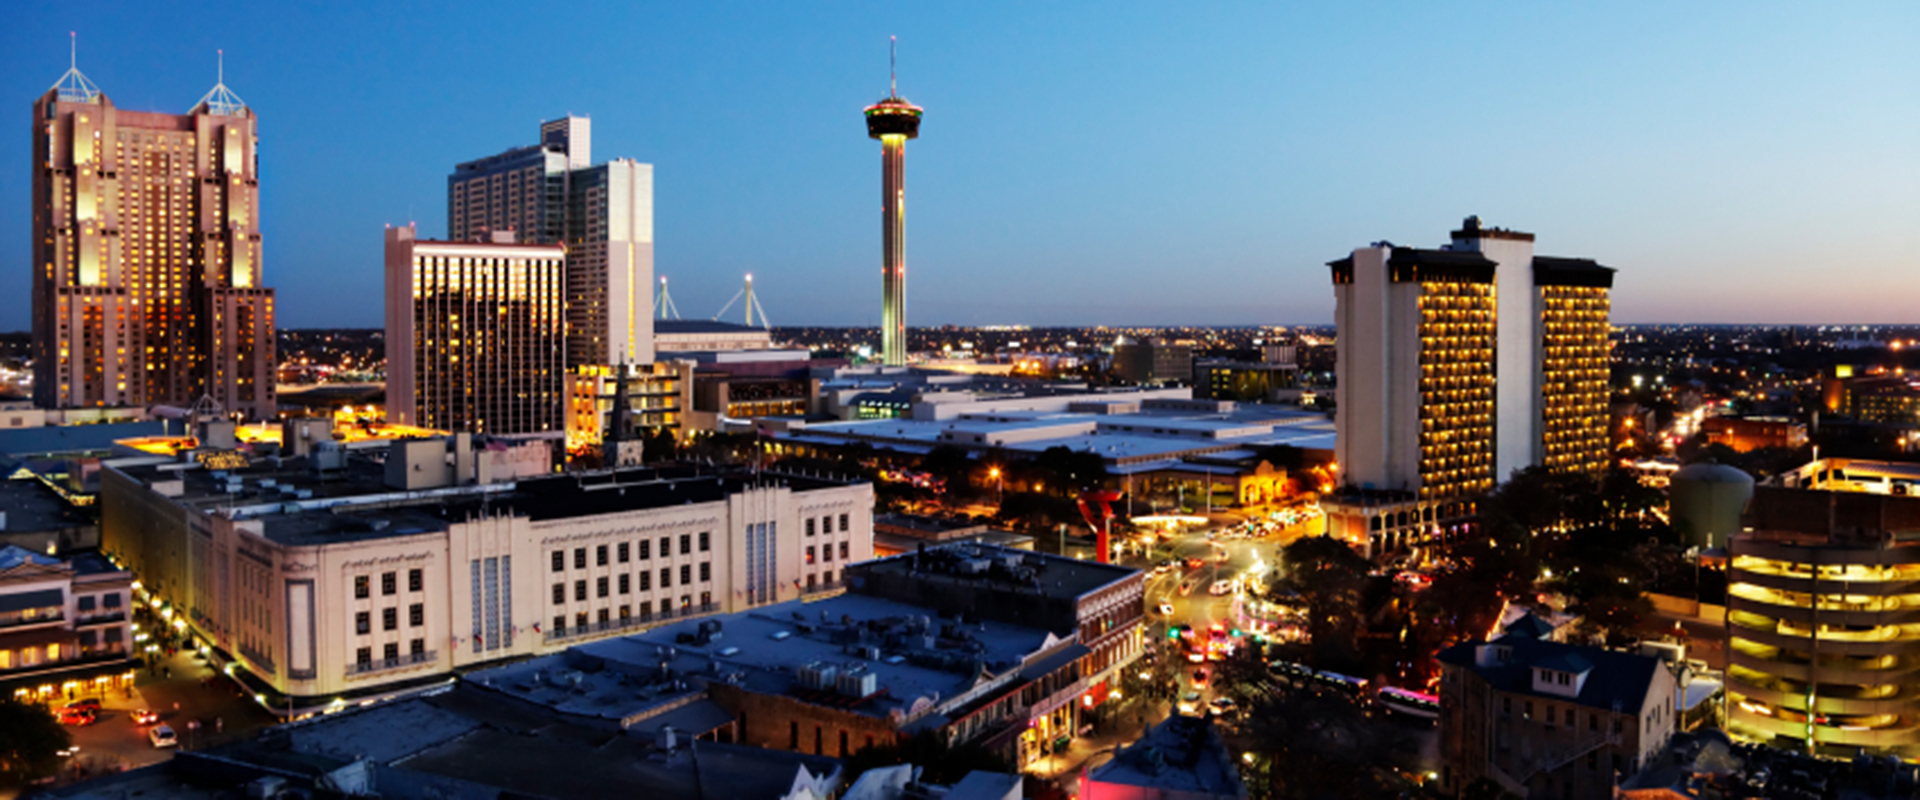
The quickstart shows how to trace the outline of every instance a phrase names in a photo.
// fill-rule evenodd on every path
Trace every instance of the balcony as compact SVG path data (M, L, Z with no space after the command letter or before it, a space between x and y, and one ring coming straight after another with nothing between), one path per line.
M345 675L349 678L364 677L373 674L409 668L424 664L434 664L437 660L437 651L429 651L421 653L407 655L395 658L356 663L348 666Z
M545 631L543 640L544 644L599 637L629 631L637 631L653 625L714 613L719 610L717 604L707 603L654 615L612 619L564 629Z
M21 628L61 622L65 619L61 608L57 607L38 609L29 609L19 612L0 613L0 629L15 628Z

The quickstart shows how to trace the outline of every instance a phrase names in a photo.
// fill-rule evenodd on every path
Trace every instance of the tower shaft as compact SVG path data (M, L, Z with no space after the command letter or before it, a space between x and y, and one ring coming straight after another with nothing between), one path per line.
M906 325L904 188L904 152L906 137L897 133L881 136L883 163L883 297L881 347L883 365L900 366L906 363L907 344Z

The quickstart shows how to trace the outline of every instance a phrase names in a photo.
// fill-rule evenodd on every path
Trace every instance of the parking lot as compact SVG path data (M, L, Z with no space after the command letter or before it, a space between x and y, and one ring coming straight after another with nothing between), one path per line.
M154 725L137 724L133 715L142 708L154 711L159 721L175 730L179 747L197 749L228 741L273 722L274 718L250 699L241 695L229 679L217 675L189 649L161 660L153 670L139 669L131 698L123 691L114 691L98 698L101 706L92 724L66 726L77 749L56 781L62 784L104 773L136 768L166 760L171 754L171 748L154 748L147 733Z

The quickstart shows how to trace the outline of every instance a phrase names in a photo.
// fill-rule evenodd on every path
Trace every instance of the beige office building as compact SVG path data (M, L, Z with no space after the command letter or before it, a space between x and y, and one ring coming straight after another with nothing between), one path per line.
M441 679L453 668L545 652L690 616L740 610L836 590L847 564L871 557L873 487L779 474L695 474L692 469L622 471L503 479L487 448L462 436L394 443L384 464L333 452L219 472L153 459L108 464L101 491L103 548L121 558L154 596L168 602L278 712L300 714Z
M1533 234L1486 226L1472 216L1437 250L1376 243L1330 263L1340 343L1336 358L1339 495L1325 500L1329 533L1371 553L1460 535L1475 512L1475 499L1528 466L1598 475L1608 464L1609 299L1614 270L1589 260L1535 255Z
M185 115L120 110L75 68L34 103L32 131L32 308L35 404L43 408L191 406L206 396L228 411L261 418L275 414L274 293L263 286L256 115L221 82Z
M565 264L562 246L513 244L511 234L500 234L496 242L439 242L417 240L415 227L386 230L386 290L387 410L389 421L434 429L504 434L563 433L566 425Z

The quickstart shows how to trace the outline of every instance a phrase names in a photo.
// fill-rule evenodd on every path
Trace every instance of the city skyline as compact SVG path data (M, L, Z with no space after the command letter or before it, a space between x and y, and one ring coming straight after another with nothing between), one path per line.
M751 272L776 324L874 326L871 144L856 136L849 115L884 90L880 52L889 34L901 37L901 94L941 110L941 136L915 146L914 324L1327 324L1334 306L1319 269L1326 256L1386 236L1402 246L1434 247L1430 232L1470 214L1520 230L1551 230L1565 252L1600 253L1633 275L1615 291L1615 322L1901 323L1920 319L1897 302L1909 278L1920 201L1902 189L1920 178L1916 104L1893 102L1920 72L1913 56L1914 8L1853 6L1844 17L1795 7L1516 9L1478 14L1410 6L1304 11L1236 7L1194 12L1001 7L997 13L849 8L832 17L775 6L731 10L599 7L569 19L494 26L499 15L442 9L313 11L246 8L187 16L131 5L100 11L29 9L0 38L12 54L0 80L27 107L64 69L68 31L79 31L79 66L124 110L179 112L215 78L214 49L227 50L227 84L261 111L263 282L279 290L282 327L377 327L381 257L370 231L411 222L442 236L446 165L522 142L527 125L573 113L597 117L601 149L657 165L657 273L672 279L679 306L704 318ZM0 331L28 328L28 229L18 225L0 234L0 270L14 300L0 304ZM27 218L30 182L25 171L0 174L0 212ZM565 54L527 65L485 53L527 51L524 42L565 41ZM1064 148L1032 123L1070 115L1073 140ZM361 110L407 108L376 126Z

